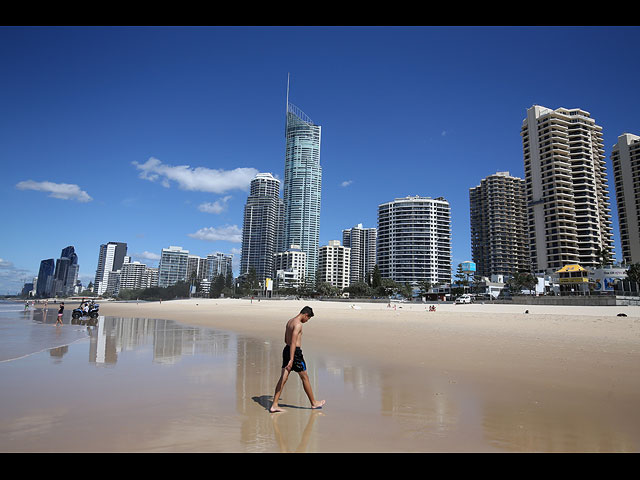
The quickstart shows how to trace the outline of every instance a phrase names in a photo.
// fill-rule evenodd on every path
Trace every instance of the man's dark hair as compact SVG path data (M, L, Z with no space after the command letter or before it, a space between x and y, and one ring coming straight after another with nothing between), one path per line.
M313 317L314 315L312 308L308 306L305 306L300 312L301 314L305 314L309 316L309 317Z

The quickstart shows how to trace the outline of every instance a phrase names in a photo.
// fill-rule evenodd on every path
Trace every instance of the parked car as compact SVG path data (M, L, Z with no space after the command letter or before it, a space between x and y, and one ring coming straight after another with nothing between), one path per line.
M468 294L463 294L455 300L455 304L468 304L472 303L472 299L470 295Z

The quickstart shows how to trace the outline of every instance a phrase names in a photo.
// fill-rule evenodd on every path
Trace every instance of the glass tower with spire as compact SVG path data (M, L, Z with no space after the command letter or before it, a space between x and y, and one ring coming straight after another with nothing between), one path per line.
M288 100L288 86L287 88L286 128L285 126L286 145L284 189L283 193L285 212L284 239L284 246L299 245L302 251L306 253L306 259L305 284L312 287L315 283L316 272L318 265L318 258L322 171L320 162L321 126L314 124L312 120Z

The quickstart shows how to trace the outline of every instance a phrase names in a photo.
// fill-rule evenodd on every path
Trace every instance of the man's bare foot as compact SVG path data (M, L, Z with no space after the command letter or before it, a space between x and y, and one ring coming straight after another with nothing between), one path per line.
M317 409L322 408L322 406L327 402L324 400L320 400L322 401L317 401L310 407L313 409Z
M281 408L277 406L271 406L270 410L269 408L270 413L282 412L286 411Z

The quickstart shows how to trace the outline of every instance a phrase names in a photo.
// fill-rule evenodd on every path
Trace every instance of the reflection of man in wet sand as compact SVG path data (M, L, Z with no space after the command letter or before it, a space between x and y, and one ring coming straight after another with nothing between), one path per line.
M298 315L287 322L285 332L285 346L283 350L283 360L281 376L276 386L274 397L270 411L271 413L284 411L278 405L279 399L290 372L292 370L298 373L302 381L304 390L310 401L312 409L320 408L325 404L325 400L316 401L313 394L301 348L302 330L302 324L307 322L314 315L311 307L305 306Z

